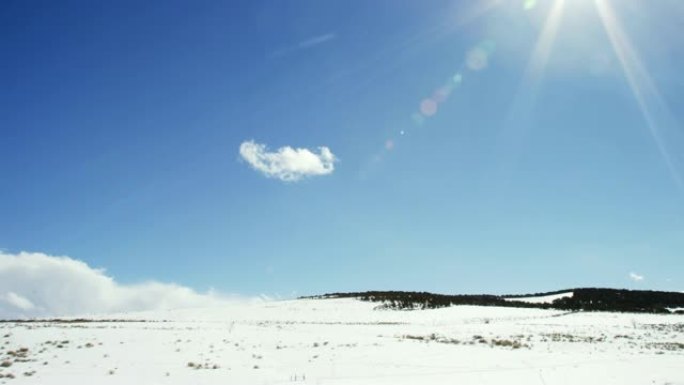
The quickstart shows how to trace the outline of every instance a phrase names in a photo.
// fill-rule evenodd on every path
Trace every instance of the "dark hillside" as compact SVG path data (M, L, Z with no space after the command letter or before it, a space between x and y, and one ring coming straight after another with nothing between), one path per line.
M607 311L661 313L669 313L668 308L684 308L684 293L675 292L643 291L616 289L594 288L579 288L536 294L502 296L494 295L447 295L424 292L380 291L355 292L347 293L334 293L307 298L357 298L361 300L383 303L387 309L428 309L459 305L495 306L537 308L583 311ZM520 301L505 300L504 298L521 298L543 296L571 292L575 294L571 297L558 299L549 304L533 304Z
M668 308L680 308L684 307L684 293L672 292L648 291L635 291L615 289L583 288L573 290L574 294L572 298L563 298L553 302L552 307L557 309L632 312L669 313Z

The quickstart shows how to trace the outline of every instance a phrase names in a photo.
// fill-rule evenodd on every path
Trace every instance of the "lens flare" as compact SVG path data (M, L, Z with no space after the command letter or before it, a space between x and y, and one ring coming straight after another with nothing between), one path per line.
M485 69L488 65L488 56L486 52L482 49L477 47L468 52L466 59L466 64L469 69L475 71L479 71Z
M436 90L433 94L432 99L439 103L442 103L447 100L453 89L454 88L450 84L446 84L448 85L443 86Z
M479 0L459 6L456 21L452 18L446 23L441 23L406 39L400 44L383 50L378 53L373 61L377 61L391 53L407 49L418 44L425 39L442 36L453 33L457 29L482 17L502 4L505 0ZM415 127L421 127L438 112L440 105L446 102L454 90L462 84L464 77L463 69L468 67L467 54L464 61L460 66L458 71L446 79L444 84L437 88L427 97L418 103L418 108L410 116ZM484 40L472 49L472 69L482 70L488 66L495 46L492 40ZM377 163L388 153L395 148L396 140L405 140L405 134L408 138L408 131L400 130L398 136L384 141L379 153L376 154L371 163ZM367 63L354 69L354 72L371 65ZM367 175L369 169L361 173ZM369 165L368 169L373 167Z
M421 126L423 125L425 121L425 117L420 113L414 113L410 116L413 121L417 126Z
M393 140L389 139L385 141L385 149L389 151L393 150L395 146L395 144Z
M496 44L491 40L483 40L476 46L469 51L466 56L466 65L470 70L475 71L480 71L488 67L490 56L495 52Z
M424 117L430 117L432 116L437 112L438 106L436 101L432 99L425 99L421 102L420 106L420 110Z

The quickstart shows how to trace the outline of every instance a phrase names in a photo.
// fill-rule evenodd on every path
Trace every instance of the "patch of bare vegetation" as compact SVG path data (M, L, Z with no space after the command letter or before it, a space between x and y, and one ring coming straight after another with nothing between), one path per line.
M684 333L684 323L677 323L675 324L645 324L639 325L641 328L651 330L662 332L675 333Z
M221 367L217 364L213 363L207 363L209 362L202 364L203 363L188 362L186 366L189 368L197 370L206 369L215 370L220 368Z
M71 319L51 318L53 319L16 319L6 320L0 319L0 323L25 324L37 324L41 323L58 324L67 324L90 323L164 323L170 321L164 320L142 320L120 319L84 319L86 318Z
M541 334L542 340L540 341L545 342L549 341L556 342L584 343L600 343L606 341L606 335L594 336L581 336L563 333L545 333Z
M5 354L8 356L15 362L28 362L33 361L28 357L29 355L29 349L25 347L23 347L13 351L9 351Z
M656 349L664 351L684 351L684 343L676 342L653 342L643 345L647 348L652 349Z
M444 344L461 345L484 345L492 347L500 347L514 349L527 348L531 348L531 346L525 343L518 338L517 337L504 339L505 338L493 338L489 340L482 336L476 335L469 341L462 341L457 339L440 336L433 333L433 334L423 336L413 335L405 335L401 337L402 339L426 342L432 342Z

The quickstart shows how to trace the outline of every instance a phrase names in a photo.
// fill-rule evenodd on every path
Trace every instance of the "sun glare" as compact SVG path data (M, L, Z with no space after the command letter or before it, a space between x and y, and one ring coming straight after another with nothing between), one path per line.
M548 12L543 20L543 24L531 55L516 98L510 112L510 120L522 120L529 113L536 100L537 90L547 69L565 13L569 11L591 12L591 7L595 10L612 48L640 110L651 136L667 167L672 178L679 188L684 192L684 178L680 172L681 161L670 148L673 134L667 130L673 126L672 115L642 60L638 51L622 25L610 0L581 0L575 1L553 0ZM541 2L534 0L525 0L522 4L525 11L538 11ZM515 139L519 142L521 133L515 133ZM576 24L565 26L565 28L577 28Z
M633 44L623 28L611 4L606 0L594 0L597 11L616 55L619 61L630 88L636 100L653 139L666 164L673 179L680 189L684 190L684 179L680 174L663 132L667 127L667 123L672 120L670 112Z

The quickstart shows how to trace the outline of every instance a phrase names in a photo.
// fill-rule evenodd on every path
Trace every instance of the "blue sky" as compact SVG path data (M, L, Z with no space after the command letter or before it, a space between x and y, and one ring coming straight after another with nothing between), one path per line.
M4 1L0 7L0 154L0 247L7 253L30 251L78 259L126 284L151 280L177 283L202 291L285 296L374 289L419 290L453 293L546 291L579 285L684 290L684 108L684 41L680 38L684 7L679 1L594 0L482 1L292 1L116 1ZM277 170L269 175L241 154L241 144L252 142L266 167L293 169L296 177L283 181ZM319 165L324 147L335 157ZM284 162L280 148L293 156Z

